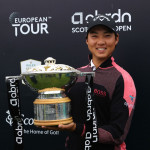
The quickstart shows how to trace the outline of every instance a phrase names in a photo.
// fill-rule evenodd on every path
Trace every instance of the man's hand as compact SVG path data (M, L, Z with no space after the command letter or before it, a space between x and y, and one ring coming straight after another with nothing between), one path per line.
M62 130L73 131L71 132L75 131L76 127L76 123L72 122L72 123L65 125L62 124L57 127L60 127L58 128Z
M72 123L66 125L62 124L58 125L58 127L46 126L41 126L41 128L49 130L54 130L63 131L67 130L65 131L75 131L76 127L76 123L72 122Z

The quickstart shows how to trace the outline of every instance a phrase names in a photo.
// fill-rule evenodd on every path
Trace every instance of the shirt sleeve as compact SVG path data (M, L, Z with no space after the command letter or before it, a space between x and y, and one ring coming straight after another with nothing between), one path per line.
M108 125L100 126L102 127L98 128L99 137L99 141L100 143L111 144L115 144L119 145L120 144L124 141L129 130L129 129L133 114L135 102L136 92L135 88L134 83L131 77L124 79L122 75L118 78L118 79L116 83L115 89L113 93L112 99L110 103L110 121Z

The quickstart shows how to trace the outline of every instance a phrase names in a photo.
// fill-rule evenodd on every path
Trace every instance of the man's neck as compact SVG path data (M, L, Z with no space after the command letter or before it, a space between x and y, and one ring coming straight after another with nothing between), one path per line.
M98 68L101 64L107 60L108 59L96 59L92 58L92 61L96 68Z

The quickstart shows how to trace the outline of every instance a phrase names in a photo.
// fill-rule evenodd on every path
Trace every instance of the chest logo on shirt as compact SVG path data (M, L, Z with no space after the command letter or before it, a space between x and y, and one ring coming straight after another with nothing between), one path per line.
M134 101L135 97L134 98L131 94L129 97L130 97L132 102Z
M105 97L106 97L107 93L106 95L106 91L95 89L94 88L94 93L96 96Z

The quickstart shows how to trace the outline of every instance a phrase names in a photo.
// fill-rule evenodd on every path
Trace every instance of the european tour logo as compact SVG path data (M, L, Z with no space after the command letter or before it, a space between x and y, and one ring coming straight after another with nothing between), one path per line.
M49 34L48 27L48 21L53 17L49 16L36 17L32 16L30 17L26 17L22 16L19 12L13 12L9 17L9 21L14 29L14 33L16 37L19 35L26 35L31 34L35 35L40 34Z

